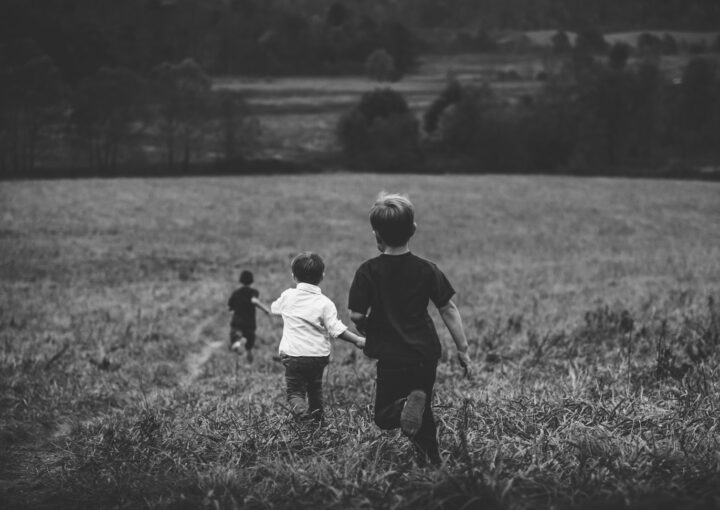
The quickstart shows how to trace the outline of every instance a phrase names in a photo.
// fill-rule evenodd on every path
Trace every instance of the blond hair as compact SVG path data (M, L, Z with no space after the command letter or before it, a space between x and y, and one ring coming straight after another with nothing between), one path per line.
M414 206L406 195L394 193L388 193L383 191L378 196L370 210L370 223L375 231L388 246L397 247L406 244L415 231L414 220Z

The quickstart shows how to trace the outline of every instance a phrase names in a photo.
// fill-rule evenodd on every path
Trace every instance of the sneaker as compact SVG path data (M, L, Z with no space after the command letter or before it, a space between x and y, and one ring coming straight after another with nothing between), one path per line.
M400 422L401 428L404 433L410 437L415 436L421 427L427 397L425 392L421 390L413 390L408 396L401 413Z

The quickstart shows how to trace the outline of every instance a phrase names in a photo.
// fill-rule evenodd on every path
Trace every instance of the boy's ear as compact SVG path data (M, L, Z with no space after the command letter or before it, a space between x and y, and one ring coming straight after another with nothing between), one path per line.
M416 233L417 227L417 223L415 222L413 222L413 224L411 232L411 237Z

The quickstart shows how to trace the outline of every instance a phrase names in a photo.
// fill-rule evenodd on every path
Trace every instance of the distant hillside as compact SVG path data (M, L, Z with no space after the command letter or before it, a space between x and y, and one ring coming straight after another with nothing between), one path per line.
M706 31L720 28L720 0L514 0L97 0L4 0L0 25L0 67L4 59L12 61L17 55L3 55L3 46L30 40L34 45L30 53L48 55L69 83L76 83L104 66L121 66L145 72L162 62L191 58L212 74L292 75L343 74L363 73L366 59L375 49L384 49L391 55L398 75L411 71L420 53L449 48L443 41L459 42L460 50L481 51L492 49L495 35L509 31L564 30L570 32L592 29L605 33L655 29L660 30Z

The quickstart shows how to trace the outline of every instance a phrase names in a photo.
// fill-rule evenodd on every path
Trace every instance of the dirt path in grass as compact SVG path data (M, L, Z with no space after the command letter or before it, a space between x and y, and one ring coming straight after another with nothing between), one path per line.
M55 500L54 488L46 483L47 480L56 480L63 468L63 457L60 451L64 448L63 444L76 426L84 426L90 424L95 417L90 417L77 421L67 417L62 417L52 426L39 425L25 432L29 437L10 445L0 455L0 508L30 508L34 509L57 508L59 503ZM185 388L195 383L203 373L204 368L214 355L226 347L227 341L223 339L212 340L218 336L212 332L218 329L223 313L215 313L200 322L191 333L193 349L178 366L180 373L179 384ZM172 389L155 389L145 396L149 403L172 393ZM213 327L217 323L218 328Z
M199 352L191 353L187 356L184 365L186 369L186 373L180 378L180 383L182 387L187 387L199 378L202 373L204 367L215 353L219 351L225 346L227 346L227 341L222 339L206 343ZM194 345L199 345L202 341L205 334L205 330L214 322L220 318L220 313L210 317L198 325L193 333Z

